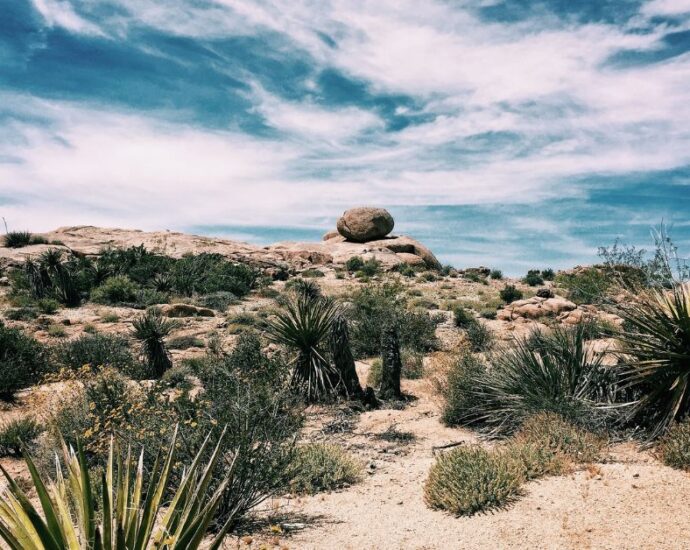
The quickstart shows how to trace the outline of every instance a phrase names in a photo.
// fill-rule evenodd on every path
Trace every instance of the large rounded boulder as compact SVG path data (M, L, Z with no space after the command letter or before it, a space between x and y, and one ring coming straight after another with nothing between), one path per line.
M337 221L337 229L339 233L349 241L360 242L367 242L382 239L392 231L394 226L394 220L390 213L386 210L381 208L367 207L357 207L346 211Z

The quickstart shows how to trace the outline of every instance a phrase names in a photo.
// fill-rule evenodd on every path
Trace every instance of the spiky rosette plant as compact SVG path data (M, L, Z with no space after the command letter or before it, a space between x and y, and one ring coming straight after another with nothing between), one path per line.
M224 480L214 492L209 491L212 474L221 456L220 439L206 465L202 465L202 455L209 445L208 436L190 466L186 469L178 486L171 499L164 503L163 498L169 488L176 446L176 431L165 458L156 462L151 472L144 474L143 454L135 465L128 448L124 462L112 441L106 468L102 473L100 497L93 491L93 482L81 444L76 451L63 445L64 473L59 461L55 480L45 483L29 455L25 458L41 508L42 515L12 477L0 466L9 487L0 500L0 536L12 550L143 550L150 548L169 550L197 549L205 537L220 501L222 493L232 476L234 467L230 467ZM207 548L218 549L231 524L228 519Z
M333 300L323 297L315 298L299 293L285 302L284 307L268 325L268 337L272 341L296 352L293 364L292 383L306 394L307 400L315 400L321 398L333 388L331 382L334 372L328 360L328 339L333 320L339 309Z
M159 377L172 367L172 361L166 347L164 339L174 329L178 326L177 322L164 319L161 314L157 309L152 308L133 322L133 336L142 342L142 354L146 360L154 376Z
M651 424L651 438L660 435L675 420L680 419L690 413L690 289L688 285L678 284L670 291L652 291L624 307L621 313L628 328L620 337L623 366L623 384L634 389L638 396L630 411L630 417Z

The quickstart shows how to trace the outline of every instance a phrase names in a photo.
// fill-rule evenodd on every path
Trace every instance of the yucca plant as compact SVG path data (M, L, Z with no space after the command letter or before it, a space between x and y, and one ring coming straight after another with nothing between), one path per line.
M628 418L636 418L651 424L650 436L654 438L664 432L671 423L684 417L690 412L690 289L688 285L678 284L670 291L652 291L624 307L621 312L627 330L618 337L621 344L623 371L622 384L635 390L637 397L630 410Z
M163 498L169 488L177 440L176 430L164 460L157 459L152 471L144 478L143 453L135 466L128 448L124 462L112 441L105 471L101 475L101 497L94 494L91 477L83 449L79 443L77 450L62 445L65 474L58 459L56 480L45 483L28 454L25 458L43 513L39 512L13 478L0 466L8 484L8 489L0 500L0 536L12 550L109 550L113 549L144 550L148 548L172 550L195 549L199 547L210 525L222 494L232 475L232 465L224 481L211 495L209 489L213 470L221 456L220 440L205 467L201 462L201 456L210 443L208 435L192 463L183 473L179 486L164 509ZM228 519L207 548L218 549L229 528Z
M316 298L300 293L286 301L284 307L268 325L268 339L297 352L293 364L292 384L304 391L308 400L317 400L333 388L331 382L335 373L327 358L328 340L333 320L338 311L337 303L327 298Z
M490 368L473 371L466 382L466 395L455 395L474 405L468 411L455 410L455 418L462 423L483 425L492 433L513 433L527 417L538 412L554 412L573 422L584 423L593 429L605 422L607 413L595 405L613 402L617 394L612 372L603 365L603 355L591 352L586 341L586 326L580 325L574 328L558 327L549 332L536 332L527 338L517 340L512 348L495 353L490 359Z
M7 232L4 238L4 246L10 248L20 248L31 244L32 236L31 232L25 231L11 231Z
M134 320L133 325L133 336L142 342L142 354L145 358L154 376L159 377L172 367L172 361L165 345L164 338L170 334L170 332L178 326L177 322L164 319L157 309L153 308Z

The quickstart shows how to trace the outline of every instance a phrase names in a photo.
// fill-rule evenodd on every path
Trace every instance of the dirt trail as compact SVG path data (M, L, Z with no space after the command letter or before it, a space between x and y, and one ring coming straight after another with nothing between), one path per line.
M353 432L329 437L358 455L367 464L364 482L335 493L274 502L289 521L302 522L306 526L280 541L290 549L477 549L481 548L598 549L690 549L690 531L687 527L687 511L690 504L690 475L663 466L646 454L638 452L631 446L620 446L612 451L611 462L567 476L550 478L528 484L523 497L506 509L468 518L457 518L427 508L423 501L423 484L433 460L433 447L457 441L477 441L470 431L445 428L439 423L439 413L424 381L407 381L405 389L419 398L404 410L380 410L363 414ZM408 444L386 442L372 437L383 432L393 423L399 431L415 433L417 440Z

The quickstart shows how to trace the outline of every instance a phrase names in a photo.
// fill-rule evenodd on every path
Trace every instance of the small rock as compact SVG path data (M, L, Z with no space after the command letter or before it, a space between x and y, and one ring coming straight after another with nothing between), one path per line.
M539 288L536 293L537 298L538 297L545 298L551 298L555 297L553 292L550 288L544 287L543 288Z

